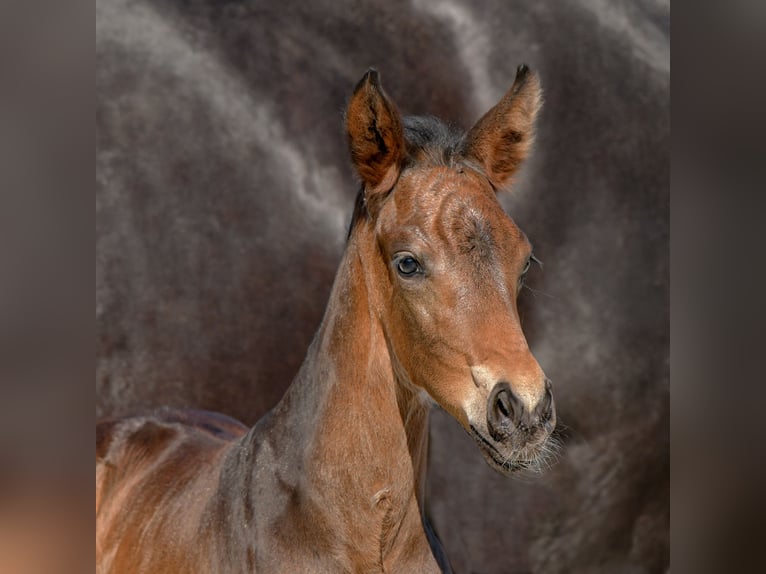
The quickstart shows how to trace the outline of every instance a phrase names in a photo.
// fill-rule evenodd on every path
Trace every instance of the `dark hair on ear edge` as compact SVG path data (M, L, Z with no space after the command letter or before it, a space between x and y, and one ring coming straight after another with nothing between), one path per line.
M409 116L403 118L404 134L407 152L407 158L403 167L403 171L413 164L415 160L436 166L441 165L451 165L460 152L465 134L433 116ZM354 208L347 234L348 241L353 230L362 219L369 216L363 185L356 196Z

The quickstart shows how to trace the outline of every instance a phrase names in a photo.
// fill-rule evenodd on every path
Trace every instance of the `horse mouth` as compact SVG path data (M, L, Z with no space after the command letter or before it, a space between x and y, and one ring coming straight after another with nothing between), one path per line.
M472 425L470 425L470 434L479 446L482 454L490 467L504 475L508 476L522 471L541 472L544 466L544 462L538 452L532 453L524 452L524 449L518 453L514 452L509 456L504 455L477 429Z

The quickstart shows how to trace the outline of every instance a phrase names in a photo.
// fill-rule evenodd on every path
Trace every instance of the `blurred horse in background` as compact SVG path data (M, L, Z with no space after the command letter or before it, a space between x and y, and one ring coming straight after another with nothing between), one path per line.
M427 488L431 520L457 572L541 572L665 572L669 562L669 373L668 360L669 4L660 0L530 3L518 1L374 2L211 2L97 0L97 322L96 415L117 415L159 405L217 410L251 424L279 400L298 369L327 302L351 212L354 186L340 123L348 86L371 64L385 73L387 90L412 116L426 113L471 123L498 99L514 74L514 63L525 60L540 73L546 97L533 156L517 176L513 194L500 199L532 241L545 269L532 271L519 301L520 317L531 348L557 387L557 414L565 426L565 454L547 475L530 483L501 477L477 460L475 444L446 413L434 412Z

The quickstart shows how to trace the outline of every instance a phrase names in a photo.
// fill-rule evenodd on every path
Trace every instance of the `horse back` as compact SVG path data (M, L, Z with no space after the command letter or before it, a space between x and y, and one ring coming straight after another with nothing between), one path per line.
M96 429L96 506L97 572L187 571L193 569L193 557L176 555L173 550L181 540L194 539L201 525L199 521L210 493L214 491L218 478L216 462L223 456L227 446L247 432L247 427L224 415L202 411L163 409L148 414L98 421ZM139 542L148 539L155 541L153 555L137 555L134 548L147 547Z

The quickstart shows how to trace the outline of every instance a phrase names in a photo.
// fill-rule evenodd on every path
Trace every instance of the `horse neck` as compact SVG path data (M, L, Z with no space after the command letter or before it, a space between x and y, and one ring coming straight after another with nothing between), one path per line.
M378 506L387 508L387 520L394 522L415 507L421 514L426 460L428 407L420 393L404 382L397 380L380 315L379 282L375 280L375 254L370 229L364 226L352 234L335 280L325 316L300 372L283 399L271 414L270 447L294 464L280 464L281 473L297 472L300 476L282 476L282 481L304 491L313 499L323 499L331 505L348 508L347 518L361 516Z

